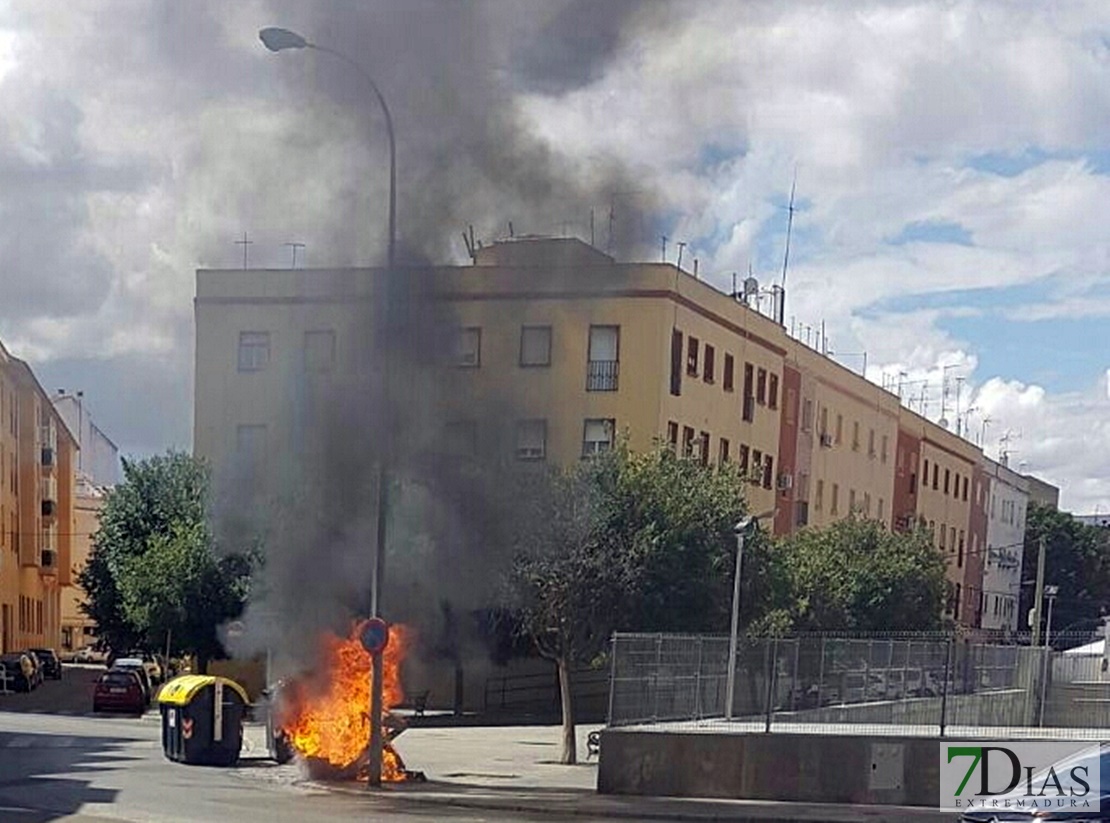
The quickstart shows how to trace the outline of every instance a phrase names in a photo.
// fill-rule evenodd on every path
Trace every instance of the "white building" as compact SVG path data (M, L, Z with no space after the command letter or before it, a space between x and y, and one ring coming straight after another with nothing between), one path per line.
M84 404L84 393L79 391L73 394L61 390L52 399L53 405L65 422L68 428L77 435L79 446L77 474L83 476L95 486L110 487L119 483L119 460L118 447L96 425Z
M987 509L987 549L983 565L983 588L984 592L981 625L985 629L1017 630L1026 517L1030 496L1029 479L993 461L986 461L983 470L989 481L990 497Z

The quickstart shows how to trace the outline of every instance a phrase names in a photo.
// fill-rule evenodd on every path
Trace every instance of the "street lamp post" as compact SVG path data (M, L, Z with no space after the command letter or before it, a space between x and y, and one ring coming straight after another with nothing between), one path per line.
M1051 654L1050 639L1053 604L1058 592L1058 586L1048 584L1044 589L1044 595L1048 602L1044 643L1044 656L1042 668L1041 695L1039 714L1039 726L1043 727L1044 723L1045 704L1047 692L1047 684L1049 669L1049 661Z
M726 675L725 719L731 722L733 715L733 706L735 690L740 602L744 547L746 538L750 528L758 523L758 519L772 516L773 511L759 516L748 516L737 523L734 528L736 539L736 556L734 572L734 584L732 600L729 646L728 669Z
M384 115L389 145L389 174L387 264L387 276L392 276L396 260L396 148L392 116L384 97L374 80L359 63L342 52L310 42L305 37L284 28L268 27L259 31L260 40L271 51L308 48L331 55L354 69L368 84ZM378 460L377 495L377 510L373 573L371 585L371 615L380 618L381 593L384 575L389 479L387 462L384 455ZM369 769L368 782L369 786L380 786L383 742L382 729L383 687L382 654L372 655L372 673L370 717ZM380 399L383 404L390 384L389 357L382 351L382 395Z

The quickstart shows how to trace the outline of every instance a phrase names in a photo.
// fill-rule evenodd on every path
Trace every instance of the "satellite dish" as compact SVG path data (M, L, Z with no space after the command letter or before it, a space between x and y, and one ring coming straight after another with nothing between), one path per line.
M949 427L949 422L947 418L942 417L937 424L946 429Z

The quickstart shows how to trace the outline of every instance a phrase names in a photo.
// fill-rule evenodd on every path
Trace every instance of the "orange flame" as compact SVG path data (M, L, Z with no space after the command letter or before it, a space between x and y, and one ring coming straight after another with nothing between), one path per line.
M356 623L347 639L329 633L322 638L321 664L317 672L293 683L286 693L282 714L282 726L291 745L302 756L310 761L325 762L338 773L365 772L367 750L370 732L369 711L371 693L372 659L359 640L362 623ZM389 642L383 653L383 716L404 699L400 676L400 666L406 651L409 633L403 625L391 625ZM392 782L406 780L405 766L388 741L389 731L383 730L382 780Z

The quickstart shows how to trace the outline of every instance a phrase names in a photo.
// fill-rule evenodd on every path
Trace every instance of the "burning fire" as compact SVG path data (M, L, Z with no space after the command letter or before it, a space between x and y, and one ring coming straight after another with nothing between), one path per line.
M370 732L369 711L371 691L372 659L359 640L362 623L355 623L348 637L342 638L330 633L323 637L319 670L288 685L283 696L282 727L293 749L301 755L311 767L322 765L334 776L365 776L367 772L367 751ZM408 632L403 625L392 625L389 642L383 653L383 734L382 781L394 782L405 781L409 776L400 757L388 740L396 733L391 729L389 711L404 699L399 670L408 644Z

